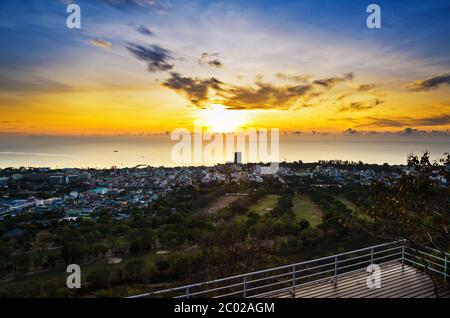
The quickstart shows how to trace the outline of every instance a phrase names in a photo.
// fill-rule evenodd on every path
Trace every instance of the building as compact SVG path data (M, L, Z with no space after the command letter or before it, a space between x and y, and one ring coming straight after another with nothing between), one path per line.
M78 181L79 177L78 175L67 175L65 178L65 183L68 184Z
M50 176L50 180L51 184L63 184L65 181L65 176L63 175L52 175L54 176Z
M240 152L235 152L234 155L234 164L242 164L242 153Z

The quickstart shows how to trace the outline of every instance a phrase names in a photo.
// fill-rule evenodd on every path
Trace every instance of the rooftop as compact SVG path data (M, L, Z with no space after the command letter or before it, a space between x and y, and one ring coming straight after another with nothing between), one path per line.
M405 264L403 268L401 262L394 261L380 266L381 270L381 283L379 288L369 289L367 283L368 273L364 270L341 276L336 285L331 282L320 282L301 287L295 289L295 295L291 291L274 294L268 297L283 298L437 298L432 280L423 271ZM437 291L440 298L450 298L450 290L439 284Z
M450 289L442 283L445 278L448 282L450 270L448 264L449 254L430 248L425 248L421 250L411 248L401 241L382 244L302 262L234 276L137 295L131 298L150 297L165 297L188 298L194 297L235 298L255 298L268 297L275 298L370 298L377 297L384 298L411 298L415 297L424 298L450 298ZM433 282L431 277L436 281L436 291ZM430 275L426 274L426 269Z

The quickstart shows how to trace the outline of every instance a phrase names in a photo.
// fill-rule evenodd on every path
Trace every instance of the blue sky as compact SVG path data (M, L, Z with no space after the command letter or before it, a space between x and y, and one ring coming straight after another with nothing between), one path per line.
M314 31L325 36L343 39L368 40L381 43L393 49L404 50L416 56L438 59L448 67L450 63L448 37L450 33L450 1L376 1L382 7L382 29L376 32L365 28L366 6L374 1L329 0L311 1L287 0L283 1L263 0L244 1L230 0L225 1L193 0L171 0L157 1L163 5L133 5L134 1L120 0L73 1L82 7L83 30L76 32L66 29L64 22L67 16L63 0L29 0L25 1L3 0L0 4L0 39L3 48L0 52L2 65L20 62L27 65L44 61L49 58L56 59L67 50L78 45L79 41L96 34L95 27L102 23L118 23L126 26L130 23L139 24L145 22L155 28L166 28L165 33L177 34L177 28L171 29L171 23L175 20L189 20L192 26L197 25L199 19L211 19L222 14L240 13L238 17L246 17L250 20L259 20L268 29L279 32L286 33L301 29ZM103 34L112 42L121 41L112 34ZM113 1L118 5L107 5ZM146 0L136 0L138 4Z
M0 87L0 112L10 122L21 115L14 110L44 111L42 105L64 104L67 112L57 117L64 123L66 116L79 116L95 103L103 105L103 111L135 114L134 125L141 116L149 116L146 109L162 114L154 122L168 115L162 109L179 113L177 117L190 116L185 107L200 108L220 100L229 109L255 111L275 109L274 117L292 127L287 110L294 110L302 128L326 129L336 118L358 127L374 121L389 128L420 123L436 122L428 119L438 117L441 128L450 127L450 120L443 117L449 111L450 33L450 0L420 1L402 1L322 0L316 1L222 0L77 0L1 0L0 5ZM366 6L374 2L381 6L382 29L370 31L366 26ZM66 5L73 2L81 6L82 28L74 31L66 27ZM86 93L75 104L72 92ZM295 78L304 86L295 88L291 82ZM308 123L320 117L318 126ZM134 102L127 110L122 104ZM112 94L116 90L124 91L123 95ZM411 113L422 117L412 120ZM59 93L58 97L48 95L52 92ZM61 130L68 129L61 123Z

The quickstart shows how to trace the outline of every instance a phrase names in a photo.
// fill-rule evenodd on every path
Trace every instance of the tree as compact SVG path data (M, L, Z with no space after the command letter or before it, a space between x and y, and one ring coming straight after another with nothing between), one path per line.
M304 230L310 227L310 224L308 220L302 219L301 219L299 223L300 228L303 230Z
M93 271L87 276L87 281L90 289L93 290L109 287L111 275L111 271L109 269L105 268L101 268Z
M132 282L135 282L142 281L143 277L143 272L145 268L146 264L144 260L140 259L135 259L137 260L132 260L128 262L125 266L125 274L128 280Z
M168 261L164 258L158 258L155 260L155 264L156 268L159 272L163 272L169 269L170 267L170 265Z
M248 238L248 234L245 228L245 225L237 222L220 224L214 232L210 232L206 234L201 238L200 243L203 255L205 256L209 271L212 277L222 277L231 276L241 272L246 272L255 268L258 259L263 255L257 240L252 240Z
M450 251L449 221L450 217L450 189L448 185L450 178L450 155L446 154L446 158L441 159L432 163L428 151L421 157L409 155L407 169L398 180L386 180L374 182L371 186L368 204L358 207L359 210L373 218L374 222L370 232L375 235L386 239L403 240L407 246L413 249L417 255L421 255L418 251L428 247L434 248L444 253ZM426 271L436 284L436 280L428 269L428 263L422 258Z
M63 245L62 252L63 257L67 265L76 262L83 261L86 254L86 245L79 242L71 241L73 242L67 242Z
M106 257L106 253L108 252L109 248L106 244L102 243L97 243L91 246L91 253L94 258L98 257L98 255L102 255L102 259Z

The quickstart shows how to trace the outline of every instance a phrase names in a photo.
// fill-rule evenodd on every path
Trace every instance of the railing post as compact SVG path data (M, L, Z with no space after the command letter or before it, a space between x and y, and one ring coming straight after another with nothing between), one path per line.
M245 275L243 279L243 284L244 288L243 293L243 297L246 298L247 296L247 276Z
M447 254L445 254L444 263L444 280L448 279L447 278L447 272L448 262L448 258Z
M402 269L404 269L405 252L405 247L406 246L402 245L402 256L401 260L402 264Z
M370 254L371 259L370 264L372 265L373 264L374 254L374 249L372 248L371 247Z
M185 294L185 298L189 298L190 297L189 292L189 287L186 287Z
M294 298L295 298L296 290L296 267L294 264L293 268L292 277L292 293Z
M334 284L336 287L337 283L338 267L338 256L335 257L334 276Z

